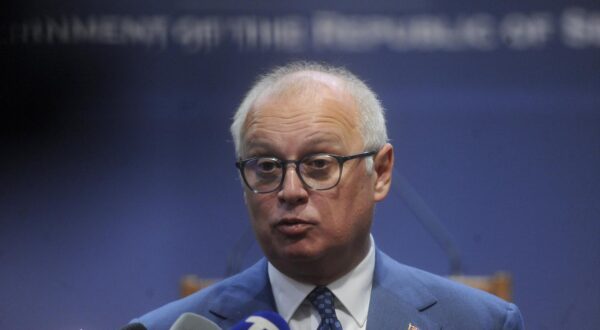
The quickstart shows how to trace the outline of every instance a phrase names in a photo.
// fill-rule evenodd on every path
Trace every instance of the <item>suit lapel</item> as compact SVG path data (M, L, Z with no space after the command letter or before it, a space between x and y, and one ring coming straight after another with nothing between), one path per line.
M377 249L376 260L367 325L367 329L408 329L409 323L421 330L440 329L440 325L429 319L423 312L437 303L437 300L417 278L410 272L408 267L398 263ZM216 298L209 311L220 319L216 323L222 328L229 328L253 313L259 311L277 311L268 275L266 259L262 260L244 272L241 277L234 281Z
M276 311L276 308L267 271L267 261L263 259L243 273L243 280L236 281L227 287L227 289L216 299L209 311L221 319L221 321L216 323L222 328L229 328L254 313L260 311Z
M440 329L440 325L430 320L423 312L437 303L437 299L415 278L411 274L406 268L378 250L376 252L376 262L367 325L367 329L409 329L409 323L421 330Z

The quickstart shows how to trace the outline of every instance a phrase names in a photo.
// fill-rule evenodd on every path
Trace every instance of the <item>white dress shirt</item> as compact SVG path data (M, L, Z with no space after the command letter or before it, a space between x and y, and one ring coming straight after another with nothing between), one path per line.
M336 314L344 330L366 329L366 324L368 313L375 261L374 239L371 235L369 251L363 260L352 270L327 286L333 293L335 297L335 308ZM278 313L289 323L291 330L316 330L320 322L320 316L317 311L305 297L317 286L296 281L282 273L269 262L268 267L268 273Z

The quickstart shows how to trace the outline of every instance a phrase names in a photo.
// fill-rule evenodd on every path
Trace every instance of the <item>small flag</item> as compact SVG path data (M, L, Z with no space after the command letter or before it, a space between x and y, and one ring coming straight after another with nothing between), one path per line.
M409 323L408 328L407 330L419 330L419 328L411 323Z

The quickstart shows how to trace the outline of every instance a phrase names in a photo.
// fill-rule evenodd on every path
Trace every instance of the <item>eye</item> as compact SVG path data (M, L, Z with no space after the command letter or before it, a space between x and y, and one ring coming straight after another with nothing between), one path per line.
M303 165L310 168L311 169L316 170L320 170L325 169L331 166L334 160L331 156L327 155L319 155L308 158L304 161Z
M272 172L281 167L279 163L279 162L274 159L270 158L260 158L256 160L256 164L255 166L257 170L264 173L268 173Z

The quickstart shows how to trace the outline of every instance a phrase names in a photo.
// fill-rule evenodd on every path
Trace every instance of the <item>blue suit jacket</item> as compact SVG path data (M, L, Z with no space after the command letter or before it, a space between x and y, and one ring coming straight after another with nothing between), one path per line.
M377 249L372 291L367 322L367 329L407 329L410 323L421 330L428 329L523 329L523 321L517 306L481 291L467 287L432 274L398 263ZM212 320L224 329L228 329L246 317L257 311L268 310L277 311L268 277L266 260L262 259L252 267L239 274L185 298L166 305L131 322L142 322L149 330L167 330L182 313L191 312L199 314Z

